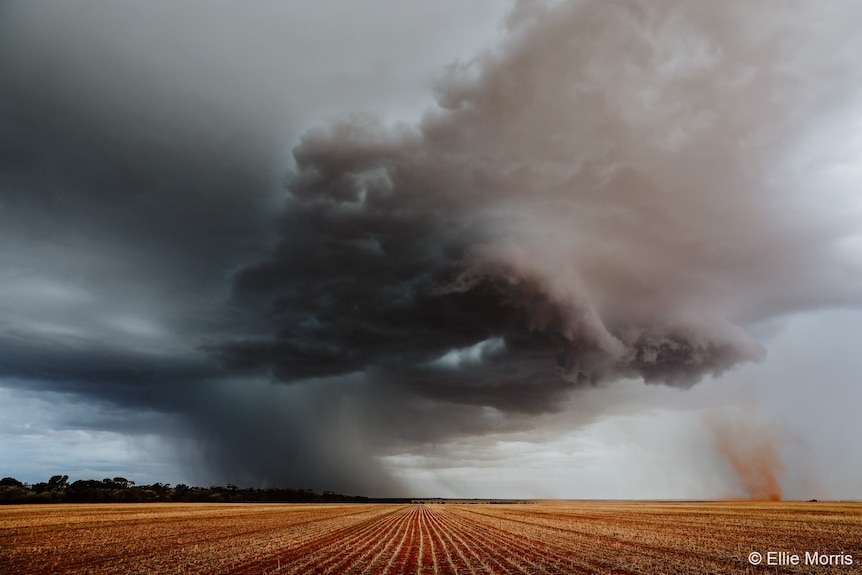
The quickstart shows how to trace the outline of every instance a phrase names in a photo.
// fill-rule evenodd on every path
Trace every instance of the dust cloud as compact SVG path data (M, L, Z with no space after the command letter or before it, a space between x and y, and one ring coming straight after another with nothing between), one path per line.
M746 499L761 501L782 501L781 474L785 468L780 456L780 434L767 423L756 419L750 410L740 414L723 414L713 413L707 419L707 424L714 436L714 447L720 459L728 465Z

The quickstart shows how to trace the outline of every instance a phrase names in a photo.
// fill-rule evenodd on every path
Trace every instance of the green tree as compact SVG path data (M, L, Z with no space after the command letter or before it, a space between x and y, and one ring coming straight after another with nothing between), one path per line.
M54 475L49 479L48 484L48 491L61 491L65 490L68 486L69 475Z

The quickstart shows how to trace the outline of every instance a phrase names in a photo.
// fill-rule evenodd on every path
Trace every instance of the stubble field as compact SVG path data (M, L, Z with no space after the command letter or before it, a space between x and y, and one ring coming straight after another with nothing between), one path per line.
M0 508L0 572L4 574L124 574L147 573L170 574L214 573L225 574L415 574L419 575L541 573L565 574L754 573L862 573L862 503L730 503L561 502L510 505L468 504L396 505L129 504L8 506ZM766 565L768 551L799 555L801 565ZM829 565L805 565L805 552L833 555ZM752 551L763 553L763 564L754 567L748 560Z

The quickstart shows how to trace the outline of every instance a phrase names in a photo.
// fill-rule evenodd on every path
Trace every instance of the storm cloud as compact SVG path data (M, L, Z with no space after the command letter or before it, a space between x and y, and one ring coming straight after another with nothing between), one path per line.
M13 2L0 6L9 34L0 33L0 293L0 375L7 386L72 394L126 410L152 410L174 419L165 436L199 481L306 487L386 495L403 489L379 465L378 456L419 452L426 446L500 431L529 429L533 422L568 410L592 388L625 379L684 388L768 356L757 334L764 324L795 312L859 305L861 274L853 243L859 232L855 185L842 174L857 159L862 37L854 27L862 12L855 2L728 2L700 4L661 0L516 3L499 44L442 67L423 116L405 121L403 108L379 96L411 62L382 46L384 65L367 69L322 39L294 31L301 44L348 58L339 80L356 91L338 101L303 49L281 54L249 31L249 23L211 13L197 33L194 13L167 5L123 10L86 2L93 18L72 14L62 29L44 9ZM571 427L602 417L600 407L572 411ZM136 23L174 43L131 33ZM325 86L300 98L302 86Z
M505 409L550 409L567 387L628 377L681 386L763 357L766 350L747 333L747 326L784 312L845 302L857 292L858 276L841 285L829 281L848 266L834 245L845 233L810 203L820 165L801 151L813 128L851 102L861 80L847 51L835 51L834 37L847 38L840 4L816 12L829 20L813 27L803 5L777 14L760 5L689 6L671 2L616 3L578 2L547 8L523 3L510 19L511 36L506 44L476 60L452 65L438 88L438 105L415 126L389 126L370 118L353 118L307 132L295 150L280 243L269 260L238 273L234 301L269 302L261 311L272 327L267 337L239 340L220 349L231 367L269 367L282 382L376 370L423 395Z

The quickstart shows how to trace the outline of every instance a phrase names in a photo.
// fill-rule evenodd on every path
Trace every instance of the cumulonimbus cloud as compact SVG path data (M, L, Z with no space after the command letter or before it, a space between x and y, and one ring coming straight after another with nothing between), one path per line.
M4 307L0 325L0 376L18 386L76 394L91 402L169 414L183 424L170 431L186 465L199 458L202 481L322 488L389 496L398 489L375 456L410 452L483 433L577 425L603 414L603 403L572 388L626 377L682 387L765 355L757 324L787 313L860 303L859 265L846 240L860 231L846 167L860 164L858 113L861 4L850 0L685 2L666 0L576 0L569 2L520 2L507 20L508 32L496 49L450 66L436 87L437 104L413 124L394 125L368 116L349 116L306 132L295 149L283 210L266 174L271 156L287 109L296 130L333 109L367 109L374 95L409 81L382 84L396 72L357 74L341 85L350 64L328 68L318 59L301 60L310 37L271 26L264 42L221 42L236 20L228 10L201 27L196 4L178 12L164 2L133 10L94 0L80 18L22 2L3 10L0 58L0 226ZM259 19L327 16L300 5L252 14ZM379 60L383 67L420 69L421 55ZM348 86L352 100L325 94L326 106L313 100L329 85ZM313 45L336 55L352 44ZM391 100L383 98L378 112L393 114Z
M626 2L521 3L509 19L510 37L501 47L474 60L452 65L438 87L438 105L415 126L389 126L372 118L356 117L308 132L295 149L280 243L269 260L242 270L235 283L235 299L256 307L270 322L261 336L234 341L217 350L228 366L270 368L283 381L360 372L396 379L403 387L446 400L515 409L545 409L571 385L629 377L682 386L764 356L765 350L746 330L755 323L787 312L851 301L859 279L837 284L835 271L850 269L834 245L846 232L810 206L828 160L805 151L817 131L848 109L859 92L860 74L852 56L861 45L851 26L859 6L846 2L773 4L764 2L683 3L659 0Z

